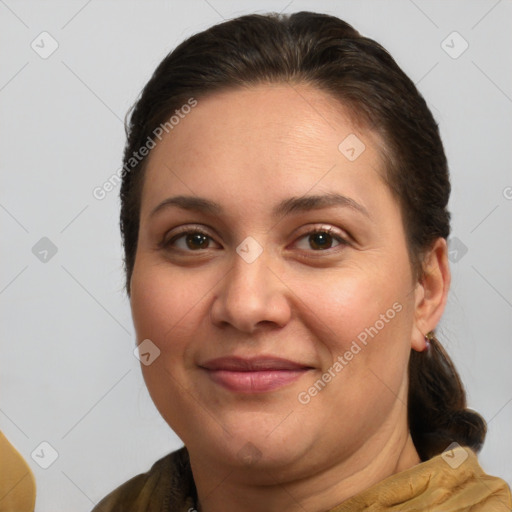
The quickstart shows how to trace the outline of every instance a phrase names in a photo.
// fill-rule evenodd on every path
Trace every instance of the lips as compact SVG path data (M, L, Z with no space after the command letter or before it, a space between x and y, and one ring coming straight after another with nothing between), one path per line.
M292 361L275 357L267 356L265 357L252 358L230 357L226 357L214 359L200 365L205 368L211 370L221 370L243 372L273 370L279 370L288 371L304 369L309 367Z
M276 390L297 380L312 368L306 365L280 358L268 356L255 358L226 357L210 360L200 365L206 372L212 381L230 391L242 393L261 393Z

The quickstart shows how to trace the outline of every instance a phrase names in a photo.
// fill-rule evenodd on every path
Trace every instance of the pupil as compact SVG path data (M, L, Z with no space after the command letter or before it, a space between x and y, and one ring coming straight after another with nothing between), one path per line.
M188 247L191 249L205 248L208 244L208 237L205 235L198 233L194 233L196 234L189 234L186 238L186 242Z
M312 248L317 249L324 249L329 248L332 243L332 236L327 233L316 233L311 235L310 244Z

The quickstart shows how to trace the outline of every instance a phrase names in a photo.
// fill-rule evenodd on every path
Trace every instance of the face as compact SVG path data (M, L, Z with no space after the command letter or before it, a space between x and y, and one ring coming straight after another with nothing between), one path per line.
M297 474L341 460L375 443L397 424L406 426L407 368L415 319L415 293L399 206L382 179L384 172L377 135L354 124L341 105L325 93L305 85L292 87L282 84L223 92L202 99L150 153L142 195L138 249L131 282L131 305L138 343L149 338L161 353L151 364L142 366L147 387L162 416L186 444L191 455L233 467L284 468Z

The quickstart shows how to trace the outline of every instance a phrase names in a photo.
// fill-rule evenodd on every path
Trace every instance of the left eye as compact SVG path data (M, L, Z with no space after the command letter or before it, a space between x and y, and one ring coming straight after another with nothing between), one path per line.
M347 243L340 236L332 234L329 230L319 230L307 234L299 239L299 242L297 242L296 247L303 250L307 250L312 249L316 251L321 250L326 250Z

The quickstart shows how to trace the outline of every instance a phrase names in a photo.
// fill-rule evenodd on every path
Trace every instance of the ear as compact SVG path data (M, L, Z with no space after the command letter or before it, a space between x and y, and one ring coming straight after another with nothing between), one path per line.
M451 280L451 276L448 259L448 251L446 239L442 238L438 238L435 242L430 250L426 255L423 262L423 273L418 282L415 289L415 318L412 336L412 348L417 351L424 351L426 347L424 336L434 329L439 322L444 311L446 303Z

